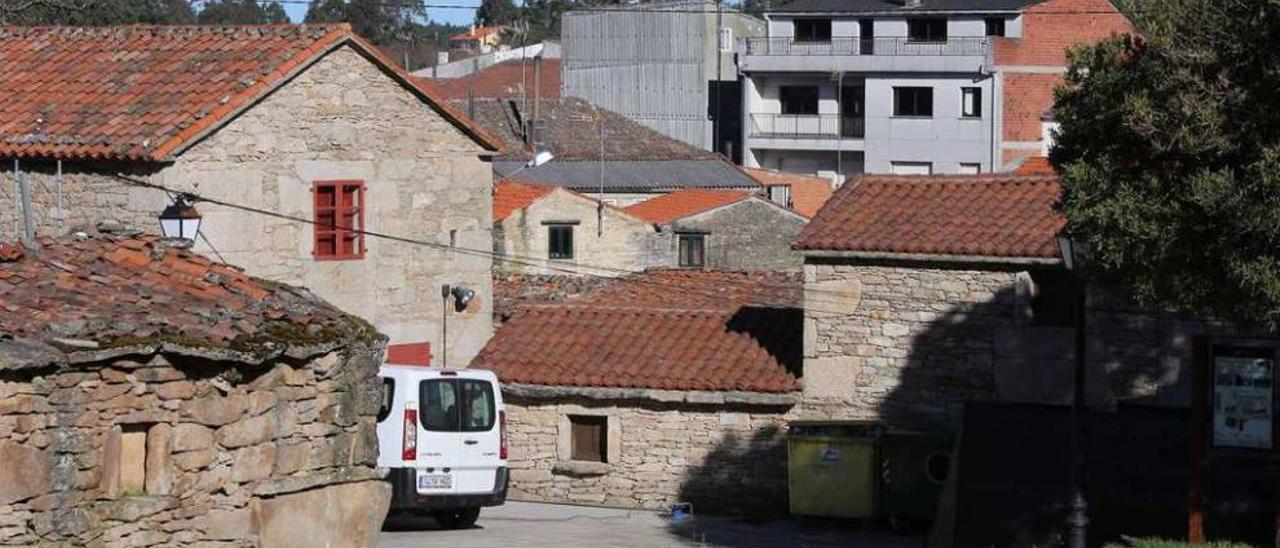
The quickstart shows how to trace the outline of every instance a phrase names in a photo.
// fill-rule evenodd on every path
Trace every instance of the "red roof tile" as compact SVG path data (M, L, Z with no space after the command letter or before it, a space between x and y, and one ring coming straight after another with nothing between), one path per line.
M466 100L470 94L477 98L503 98L522 97L520 82L523 77L530 102L534 100L535 92L535 77L533 60L531 59L523 64L519 59L494 65L472 74L456 78L424 78L436 88L444 98L454 100ZM548 58L543 60L543 66L538 95L543 99L554 99L561 96L561 59Z
M1066 221L1053 208L1061 189L1055 176L1046 175L985 174L964 176L911 176L863 175L844 185L799 235L795 247L804 250L850 251L882 253L1059 259L1056 236Z
M495 185L493 200L493 221L504 220L516 211L527 207L539 199L555 190L553 186L529 184L506 179L502 179Z
M478 40L493 34L501 32L507 28L503 26L481 26L469 30L469 31L455 35L450 38L451 41L463 41Z
M470 365L495 371L504 382L545 385L683 390L781 392L798 391L798 383L788 369L799 365L804 315L798 307L799 281L793 277L729 272L694 272L665 270L617 280L605 288L586 293L572 304L526 305L517 310ZM786 303L778 303L779 295L786 295Z
M202 256L165 245L156 236L125 236L94 232L83 232L55 239L41 237L38 248L0 261L0 344L6 339L37 341L56 346L67 339L96 343L102 348L151 342L176 342L183 346L203 346L257 353L269 350L263 343L284 343L278 350L291 343L316 344L335 338L338 334L359 332L372 335L372 328L328 304L306 290L250 277L234 267L215 263Z
M686 188L661 195L625 208L624 211L634 216L656 224L665 224L672 221L735 203L754 196L752 192L729 190Z
M500 151L502 142L468 119L353 32L347 24L330 25L53 27L0 27L0 113L0 157L160 161L168 159L290 79L292 75L342 45L351 45L488 149Z
M833 192L831 181L823 177L805 175L754 168L742 168L747 174L764 186L785 185L791 187L792 209L807 217L812 218L821 208L831 196Z
M1040 156L1026 158L1013 172L1018 175L1055 175L1056 173L1053 167L1049 162L1047 158Z

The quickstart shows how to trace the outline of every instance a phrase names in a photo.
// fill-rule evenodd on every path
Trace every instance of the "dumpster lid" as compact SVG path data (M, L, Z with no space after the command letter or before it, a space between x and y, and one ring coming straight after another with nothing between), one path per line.
M794 437L844 437L857 438L880 437L884 431L884 427L878 421L856 420L802 420L790 422L788 435Z

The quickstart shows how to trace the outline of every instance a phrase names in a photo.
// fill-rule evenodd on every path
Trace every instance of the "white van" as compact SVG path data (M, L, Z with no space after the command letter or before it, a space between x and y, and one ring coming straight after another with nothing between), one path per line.
M383 387L383 401L378 418L379 466L390 469L388 477L393 486L391 512L430 515L444 528L465 528L474 524L482 507L503 505L508 485L506 415L497 378L491 371L385 364L379 372Z

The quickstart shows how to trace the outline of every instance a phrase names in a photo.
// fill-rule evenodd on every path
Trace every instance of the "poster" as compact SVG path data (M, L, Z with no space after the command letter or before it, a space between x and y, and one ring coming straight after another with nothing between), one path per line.
M1212 430L1213 446L1255 449L1272 449L1274 430L1274 372L1275 356L1273 350L1261 348L1240 348L1218 347L1214 349L1213 376L1213 409Z

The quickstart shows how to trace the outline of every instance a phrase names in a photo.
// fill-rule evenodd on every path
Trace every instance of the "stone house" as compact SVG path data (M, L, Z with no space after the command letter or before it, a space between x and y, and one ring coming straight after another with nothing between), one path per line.
M493 161L495 178L511 178L526 182L556 185L592 196L608 204L624 207L673 190L684 188L759 190L760 183L721 156L666 136L621 115L593 105L581 99L567 97L527 101L508 97L454 102L482 126L501 139L507 149ZM536 152L551 152L554 158L546 163L534 166L529 164Z
M343 25L281 25L277 26L144 26L85 28L9 28L0 30L0 53L11 67L0 75L0 93L6 98L0 132L0 203L30 203L30 208L0 207L0 239L24 233L23 212L32 219L32 233L56 234L109 219L150 231L176 192L208 199L195 205L205 218L195 249L243 267L252 275L309 288L342 309L366 318L391 339L391 353L420 363L442 354L438 297L441 284L467 285L480 297L454 319L448 350L450 363L466 363L490 336L491 261L486 255L453 253L447 247L490 249L491 158L503 145ZM420 245L379 237L364 231L421 240Z
M706 268L732 270L800 270L802 256L791 249L791 242L808 220L804 215L774 202L755 192L709 189L681 189L626 207L627 213L654 224L667 238L669 259L676 266L687 268Z
M377 441L374 427L381 397L374 380L386 340L367 323L342 312L301 288L265 281L152 237L89 231L56 238L39 237L33 250L0 243L0 378L0 538L0 544L102 546L373 546L390 500L390 487L376 475Z
M832 415L881 420L904 427L954 428L966 401L1070 403L1074 354L1074 281L1063 265L1056 238L1065 221L1052 207L1061 192L1056 176L1046 170L1028 170L1024 173L969 176L859 176L840 189L799 236L795 247L805 255L805 402ZM1087 287L1087 389L1090 405L1142 404L1181 407L1189 406L1192 338L1202 334L1223 342L1248 338L1252 346L1275 336L1141 308L1105 288Z
M672 266L674 256L668 253L668 239L649 223L613 206L603 205L595 199L561 187L502 180L494 186L494 252L511 260L496 260L494 269L498 274L615 276L651 267Z
M787 419L799 400L799 384L794 374L800 359L799 282L793 275L671 269L620 278L583 292L569 302L519 304L471 366L494 370L503 381L512 451L510 457L512 497L557 502L654 509L685 500L706 511L776 512L786 504L786 450L782 444Z
M812 218L831 196L833 191L833 185L828 178L757 168L744 168L742 170L758 182L764 189L765 196L772 201L794 210L807 218Z

